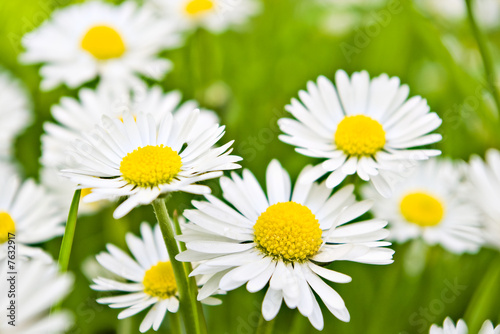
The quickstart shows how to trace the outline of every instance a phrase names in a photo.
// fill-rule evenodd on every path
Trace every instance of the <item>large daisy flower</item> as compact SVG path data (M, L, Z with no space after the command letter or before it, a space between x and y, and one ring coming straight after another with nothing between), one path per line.
M70 274L60 274L56 264L33 259L28 261L18 258L15 262L15 268L11 269L9 263L5 260L0 260L2 285L0 283L0 305L3 315L0 324L0 332L4 334L53 334L66 333L72 325L72 315L66 311L54 311L49 316L50 309L65 297L71 289L74 280ZM7 279L14 275L10 272L15 272L16 296L11 299L8 292L12 285ZM9 308L15 299L15 327L7 322L14 320L10 316Z
M129 197L114 211L114 218L123 217L135 207L142 204L149 204L163 193L181 191L197 194L210 194L210 187L194 183L221 176L223 170L235 169L240 167L236 162L242 158L230 154L232 141L220 147L213 147L224 134L224 127L215 124L205 131L196 133L200 112L194 109L184 118L167 113L158 121L150 114L138 113L135 117L129 112L123 113L123 120L103 115L102 124L97 126L95 131L87 135L85 139L75 142L74 158L81 166L67 170L63 173L81 188L92 188L91 192L82 200L90 202L123 196Z
M21 129L26 128L29 124L30 112L31 106L26 92L19 82L8 73L0 69L0 105L2 106L0 109L0 159L9 159L11 152L12 146L15 136L19 133Z
M167 252L159 225L155 226L154 230L146 223L141 223L141 230L142 238L137 237L130 233L126 237L127 244L134 257L134 259L114 245L108 244L107 248L108 252L103 252L97 256L98 262L105 268L119 277L123 278L130 282L123 282L101 277L93 280L95 284L90 287L96 291L115 291L126 292L121 295L97 299L98 303L107 304L112 308L127 308L119 313L118 318L123 319L131 316L151 307L140 325L140 331L145 332L151 328L158 331L167 311L174 313L178 311L179 305L178 292L173 270ZM208 304L217 304L221 301L211 297L203 301Z
M471 197L479 207L485 216L483 223L485 230L485 237L487 242L500 250L500 208L498 203L500 203L500 151L493 149L489 149L486 154L486 161L484 162L477 156L473 156L470 161L470 168L468 176L473 186L473 195Z
M320 76L316 83L308 82L308 91L299 91L300 102L295 98L286 108L296 119L282 118L278 123L282 131L286 134L279 137L282 141L297 147L295 151L308 156L327 159L323 163L310 170L304 182L311 182L329 172L326 182L327 187L332 188L341 183L347 175L356 174L363 180L370 180L383 196L390 197L392 186L401 174L414 164L414 160L426 160L429 156L440 155L440 150L411 149L441 140L441 134L427 134L440 126L441 120L436 114L430 112L426 100L418 96L408 99L409 89L407 85L401 85L398 77L390 78L384 74L370 81L369 75L365 71L354 73L350 79L344 71L340 70L336 72L336 88L327 78Z
M57 209L55 198L49 195L43 187L38 185L32 180L28 180L22 183L18 176L12 174L7 170L0 167L0 260L6 257L7 253L7 245L9 236L15 235L15 239L18 257L42 257L46 259L50 257L40 249L31 247L33 245L47 241L64 233L64 218L65 213Z
M174 33L175 26L173 22L159 19L154 12L144 7L138 8L131 0L117 6L98 1L91 1L86 3L74 5L55 11L50 19L34 31L24 36L22 42L27 51L20 57L24 63L43 63L40 72L42 79L41 88L49 91L62 83L73 89L99 76L100 84L109 89L120 91L127 89L136 89L145 85L139 77L140 75L159 80L171 69L171 62L156 55L161 51L179 44L179 36Z
M421 238L430 245L440 244L452 253L475 252L479 249L483 242L479 211L469 202L470 195L466 191L467 186L463 179L463 171L460 165L454 164L448 160L437 160L433 159L419 165L405 181L397 185L394 191L394 196L390 199L383 198L371 187L365 187L363 191L366 198L375 199L373 210L375 217L386 219L390 222L391 238L398 242L404 242L410 239Z
M212 32L219 33L224 31L233 26L239 26L244 23L252 16L259 12L260 8L260 3L256 0L241 0L237 1L229 0L148 0L148 3L161 10L165 17L176 23L180 29L185 30L193 29L197 27L202 27Z
M79 100L68 97L62 98L59 104L52 108L52 114L58 124L47 122L44 126L46 134L42 135L42 153L41 162L44 167L41 173L42 183L59 198L59 202L64 210L68 210L71 203L72 195L76 187L74 183L59 174L59 170L63 168L73 168L78 166L78 161L73 160L74 156L67 153L73 148L72 143L76 140L82 140L85 133L93 130L96 124L100 123L103 115L122 120L124 112L130 112L135 118L139 112L152 115L157 122L171 112L181 121L186 119L192 110L198 106L197 102L191 100L180 105L181 95L177 90L165 94L160 87L156 86L137 95L127 94L109 94L104 90L81 89L79 93ZM194 127L193 136L203 132L218 123L218 117L213 111L201 110L200 115ZM108 201L102 201L98 203L86 203L82 201L80 209L81 213L93 213L100 209ZM91 189L84 189L82 199L89 193Z
M457 322L456 326L453 322L448 316L444 321L442 328L437 325L433 324L430 329L429 334L468 334L468 329L466 323L461 319ZM500 326L494 327L491 321L488 320L483 323L483 325L478 333L479 334L500 334Z
M312 291L317 293L332 314L343 321L350 321L349 313L340 295L320 278L339 283L351 282L350 276L325 268L325 264L337 261L350 261L373 264L391 264L393 250L381 247L391 244L380 240L388 235L385 221L377 219L354 223L346 224L368 211L371 206L371 201L356 202L353 193L353 185L348 185L331 196L332 191L323 184L300 182L310 170L310 165L302 171L293 191L288 174L275 159L267 168L267 197L251 172L244 169L242 179L233 172L232 179L224 177L220 181L224 197L233 207L209 195L205 195L208 202L192 201L197 210L186 210L184 215L191 222L186 225L187 231L178 239L186 243L187 250L176 257L182 261L201 261L191 275L211 275L197 297L202 300L218 289L225 291L233 290L245 284L250 292L260 291L270 282L262 306L263 317L267 320L273 319L279 312L283 299L289 308L297 308L318 329L323 329L323 319L320 307Z

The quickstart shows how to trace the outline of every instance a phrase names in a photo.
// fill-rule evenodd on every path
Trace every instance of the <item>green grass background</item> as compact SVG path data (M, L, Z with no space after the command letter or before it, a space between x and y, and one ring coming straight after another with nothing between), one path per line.
M216 110L227 129L224 141L235 139L235 153L244 157L243 166L253 171L260 181L264 181L265 168L272 158L278 158L294 178L304 165L319 161L296 154L292 147L278 140L277 119L285 115L284 106L311 80L322 74L332 79L336 70L343 69L349 73L365 69L373 77L383 73L400 77L402 82L410 85L412 95L421 95L427 98L430 106L444 119L439 131L445 139L436 145L448 157L466 159L473 153L482 155L488 147L500 147L499 124L491 105L483 97L485 86L481 70L456 63L440 38L448 26L423 15L415 9L411 1L398 1L399 13L390 15L390 22L351 58L347 59L342 51L342 44L356 47L355 40L368 28L365 23L343 37L330 36L318 29L325 9L304 0L268 0L263 5L263 12L240 32L228 32L218 36L201 30L188 37L183 47L164 53L174 64L175 68L161 83L165 90L180 89L185 99L197 98L202 106ZM403 264L419 259L411 256L410 245L395 245L395 264L380 267L353 263L333 263L331 268L353 276L352 283L334 286L344 299L351 314L351 322L346 324L336 319L324 307L325 333L425 333L433 322L441 323L448 314L455 320L464 316L474 334L485 319L490 318L496 323L500 322L500 288L488 280L499 268L498 253L484 248L478 255L453 255L437 247L427 250L412 247L427 260L425 270L416 278L405 274ZM13 1L1 0L0 5L0 64L21 79L29 90L35 110L33 124L17 139L15 156L25 177L38 178L42 123L51 119L50 108L63 96L76 96L76 91L62 87L49 92L39 92L38 66L23 66L16 61L22 49L19 42L22 35L38 26L54 8L77 2L68 0L35 0ZM76 275L75 288L63 305L75 312L76 325L70 333L136 333L144 314L122 321L116 319L118 311L96 303L95 299L102 294L90 290L88 279L80 272L83 261L104 250L105 243L113 243L125 249L124 236L129 230L137 234L140 221L155 222L151 207L142 207L120 220L111 219L112 207L97 215L81 218L78 223L70 268ZM205 308L210 333L253 333L257 324L263 293L250 294L243 287L222 297L223 305ZM316 333L306 319L283 306L277 320L274 333ZM465 23L452 31L472 48L476 46ZM192 196L175 194L169 204L170 209L188 207ZM60 242L60 237L44 245L56 256ZM359 11L369 18L387 8L366 11L362 7ZM488 36L493 44L498 43L498 33L492 32ZM167 316L160 332L167 333L169 320ZM217 182L210 182L215 194L219 193ZM456 291L449 289L450 285L460 285Z

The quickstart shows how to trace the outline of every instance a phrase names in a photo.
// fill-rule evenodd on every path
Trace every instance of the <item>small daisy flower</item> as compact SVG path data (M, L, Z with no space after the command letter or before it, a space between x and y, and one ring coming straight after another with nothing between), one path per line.
M17 259L16 264L16 303L15 326L9 325L9 307L12 300L9 296L10 283L7 279L12 275L8 273L7 260L0 260L2 285L0 283L0 306L4 314L0 323L0 332L4 334L32 334L49 333L53 334L66 333L71 326L73 321L70 313L66 311L55 311L49 315L51 307L55 306L60 301L69 293L73 284L73 279L71 275L58 273L57 265L53 262L49 263L35 259L29 260Z
M383 198L370 186L363 189L364 197L374 199L375 203L373 210L375 216L380 218L387 219L390 223L391 238L398 242L404 242L411 239L421 238L429 245L439 244L452 253L477 252L483 243L482 232L480 225L480 215L475 206L470 203L461 168L457 165L448 160L437 160L433 159L419 165L405 181L397 185L394 191L394 196L390 199Z
M240 0L236 1L230 0L148 0L148 3L159 9L166 17L176 23L181 30L192 30L198 27L202 27L214 33L220 33L234 26L239 26L245 23L250 17L256 15L260 10L260 3L255 0Z
M45 259L50 258L42 249L30 246L47 241L64 233L65 213L57 209L55 202L55 198L49 195L43 187L38 185L32 180L28 180L22 183L19 177L10 173L2 168L0 170L0 260L5 258L7 254L7 242L11 233L15 235L18 257L41 257Z
M141 223L141 239L129 233L126 237L127 244L134 257L132 258L114 245L108 244L107 248L108 252L103 252L96 257L98 262L105 268L117 276L122 277L130 282L122 282L101 277L94 279L94 284L91 288L98 291L118 291L127 293L116 296L100 298L97 302L103 304L108 304L112 308L127 308L119 313L118 319L123 319L134 315L146 309L151 307L140 325L140 331L145 332L152 328L157 332L163 320L167 311L174 313L178 311L179 307L178 291L173 271L159 226L155 226L154 230L146 223ZM219 303L217 299L210 297L205 302L212 305Z
M303 170L292 193L289 175L275 159L267 168L267 196L251 172L244 169L242 179L233 172L232 179L223 176L220 181L224 197L235 209L210 195L205 195L208 202L193 201L196 210L186 210L184 215L191 222L185 225L187 230L178 239L186 243L187 251L178 255L177 259L183 261L200 261L191 275L211 275L200 291L198 298L203 299L218 289L225 291L233 290L245 284L249 292L259 291L270 283L262 305L263 318L269 321L277 315L283 300L290 309L298 309L319 330L323 328L323 316L313 291L322 299L330 312L342 321L350 321L349 313L340 295L320 278L337 283L351 282L350 276L325 268L325 264L337 261L350 261L373 264L392 264L392 250L383 247L391 244L380 240L389 234L384 228L388 222L378 219L346 224L368 211L372 203L367 201L357 203L353 194L353 185L348 185L331 196L332 191L323 184L300 182L310 169L310 165Z
M354 73L350 79L344 71L340 70L336 74L336 87L327 78L320 76L316 83L308 82L308 91L299 91L300 102L295 98L286 108L296 119L283 118L278 121L280 128L285 134L279 137L283 142L296 146L296 151L307 156L326 159L323 163L310 170L304 182L311 182L328 173L326 181L327 187L332 188L341 183L347 175L356 174L365 181L370 180L379 192L385 197L390 197L395 177L402 174L417 160L424 160L431 156L439 155L440 151L413 148L441 141L441 135L428 133L438 128L442 121L436 114L430 112L426 100L418 96L408 99L409 89L407 85L401 85L398 77L390 78L384 74L370 81L369 75L365 71Z
M484 162L477 156L473 156L470 161L470 168L468 176L473 186L473 194L472 198L485 216L483 221L483 225L485 229L485 238L488 244L500 249L500 208L498 204L500 201L500 151L493 149L489 149L486 154L486 161Z
M443 326L444 327L440 327L434 324L430 328L429 334L468 334L468 329L466 323L461 319L457 322L456 326L453 322L448 316L444 321ZM491 321L488 320L483 323L483 325L478 333L479 334L500 334L500 326L494 327Z
M86 3L74 5L55 11L50 19L34 31L24 36L22 42L27 51L20 58L26 64L43 63L40 72L43 79L41 85L42 90L50 90L63 83L72 88L76 88L89 81L99 77L101 86L119 91L145 86L139 76L143 76L157 80L162 78L172 67L171 61L157 57L160 51L179 45L179 36L174 32L175 26L171 21L158 19L154 12L144 7L139 8L131 0L116 6L99 1L91 1Z
M138 205L149 204L164 193L180 191L196 194L207 194L212 190L207 186L194 183L220 177L223 170L241 168L236 162L241 160L239 156L230 155L232 141L220 147L212 148L224 134L224 127L216 124L201 133L194 133L200 116L199 110L193 110L186 116L168 113L158 121L150 114L138 113L135 118L130 112L123 113L123 120L103 116L102 124L97 127L93 134L88 134L85 139L75 142L74 159L82 165L62 172L81 188L92 188L91 193L82 200L90 202L124 196L128 197L114 212L114 218L121 218Z
M59 124L48 122L44 124L46 133L42 135L42 153L41 162L44 167L41 172L42 184L59 199L59 203L62 209L67 212L71 204L72 197L76 187L74 183L59 174L59 170L65 168L75 168L80 164L74 160L74 156L68 153L73 147L72 142L84 139L84 133L92 131L101 121L103 115L122 120L124 112L130 112L136 118L138 112L150 114L158 121L170 113L174 113L179 120L183 120L187 118L190 112L198 106L197 102L191 100L180 105L181 95L177 90L165 94L160 87L156 86L139 95L123 94L109 94L103 90L82 89L79 93L79 100L67 97L62 98L60 104L52 107L52 115ZM193 133L202 133L218 122L218 116L212 111L202 109ZM98 211L110 202L105 200L86 204L83 200L92 190L88 188L82 190L82 199L78 213L91 214Z
M0 70L0 105L2 106L0 109L0 160L6 160L10 159L12 146L16 135L23 129L29 125L31 105L26 92L19 81L15 79L8 73L1 69Z

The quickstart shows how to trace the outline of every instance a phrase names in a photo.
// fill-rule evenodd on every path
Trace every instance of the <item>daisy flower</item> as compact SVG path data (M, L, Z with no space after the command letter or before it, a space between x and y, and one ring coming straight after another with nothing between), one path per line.
M160 10L167 19L174 21L181 30L192 30L198 27L202 27L214 33L220 33L234 26L239 26L245 22L260 11L260 3L256 0L240 0L236 1L230 0L147 0L147 3Z
M90 1L83 4L72 5L55 11L51 18L34 31L23 36L22 43L26 50L20 59L26 64L43 63L40 72L42 77L41 88L48 91L63 83L72 88L76 88L93 79L100 78L100 85L112 90L136 89L145 85L139 77L140 75L157 80L162 78L172 67L171 61L157 57L159 51L179 45L179 36L174 32L175 26L171 21L159 19L154 12L144 7L139 8L131 0L116 6L99 1Z
M440 327L434 324L430 328L429 334L468 334L468 329L466 323L461 319L457 322L456 327L451 319L448 317L444 320L443 327ZM479 334L500 334L500 326L494 327L491 321L488 320L483 323L483 325L478 333Z
M463 172L459 165L455 164L448 160L437 160L433 159L419 165L405 181L397 185L394 191L394 196L390 199L383 198L370 186L363 188L364 197L374 199L375 203L373 210L375 216L380 218L387 219L390 223L391 238L398 242L404 242L410 239L422 238L429 245L439 244L452 253L477 252L483 243L482 232L480 225L480 215L475 206L470 203L470 195L465 191L467 186L463 179Z
M485 216L483 221L483 225L485 229L485 238L488 243L496 248L500 249L500 209L498 205L500 201L500 151L493 149L486 151L486 161L484 162L477 156L473 156L470 161L470 167L468 177L473 186L472 190L474 195L471 197Z
M29 125L31 105L26 92L19 81L15 79L8 73L1 69L0 70L0 104L3 108L0 108L0 159L8 160L10 158L12 146L16 135L23 129Z
M10 286L8 279L12 274L6 273L11 271L6 260L0 260L2 284L0 286L0 306L4 314L7 313L7 317L3 316L0 325L0 332L4 334L38 334L49 333L53 334L66 333L72 325L72 315L66 311L56 311L49 315L50 309L65 297L69 292L73 284L73 279L71 275L58 273L57 265L53 262L48 263L43 261L33 259L28 261L21 259L16 259L16 304L15 327L7 322L12 320L9 316L9 308L13 299L8 297Z
M181 95L177 90L165 94L160 87L156 86L146 90L141 95L121 94L110 94L103 90L97 90L83 89L79 91L79 100L68 97L62 98L59 104L52 108L52 114L58 124L50 122L44 124L45 132L42 136L42 153L41 162L44 167L41 173L42 182L59 200L58 202L65 211L69 210L73 193L76 188L75 184L66 178L59 175L59 170L65 168L73 168L78 166L78 161L72 160L73 156L67 153L72 150L72 142L84 139L84 133L94 130L96 124L100 123L103 115L122 120L124 112L130 112L136 118L139 111L152 115L158 122L169 113L173 113L180 121L185 120L191 111L198 106L197 102L191 100L180 105ZM193 134L202 133L218 122L218 117L213 111L202 110L196 124ZM83 198L90 193L90 189L83 189L79 213L94 213L110 202L104 201L92 203L84 203Z
M121 295L97 299L97 303L108 304L112 308L126 308L118 314L118 319L123 319L134 315L146 309L151 307L140 325L140 332L145 332L152 328L157 332L167 312L176 313L179 308L178 292L173 270L164 242L162 234L158 224L152 229L148 223L141 223L141 230L142 238L137 237L130 233L126 237L127 244L134 258L132 258L114 245L108 244L107 248L108 252L103 252L96 257L98 262L105 268L114 274L130 282L123 282L101 277L94 279L94 284L91 288L98 291L115 291L126 292ZM203 302L212 305L220 303L217 299L211 297Z
M296 146L296 151L307 156L327 159L308 172L305 182L311 182L328 173L326 181L327 187L332 188L341 183L347 175L356 174L365 181L370 180L379 192L385 197L390 197L392 188L399 175L406 171L417 160L424 160L431 156L440 155L439 150L412 149L441 140L441 134L427 134L440 126L441 120L436 114L430 112L426 100L418 96L408 99L409 89L407 85L401 85L398 77L390 78L384 74L370 81L369 75L365 71L354 73L350 79L344 71L340 70L336 74L336 87L327 78L320 76L316 83L308 82L308 91L299 91L300 102L295 98L286 108L296 119L283 118L278 121L280 128L285 134L279 137L283 142Z
M0 260L6 257L7 253L7 242L10 234L14 234L15 236L18 257L41 257L45 259L50 258L42 249L30 247L33 245L47 241L64 233L64 212L58 210L53 197L49 195L43 187L38 185L32 180L28 180L22 183L19 177L10 173L2 167L0 170Z
M269 286L262 305L263 318L269 321L277 315L283 300L290 309L297 308L318 329L323 329L323 316L313 291L322 299L330 312L342 321L350 321L349 313L340 295L320 278L337 283L351 282L350 276L325 268L324 265L336 261L350 261L373 264L391 264L393 250L381 247L391 245L381 240L389 234L384 228L388 222L377 219L348 224L352 220L367 212L371 206L371 201L356 202L351 184L331 195L332 191L323 184L301 182L310 169L310 165L302 171L292 193L289 175L275 159L267 168L267 196L251 172L244 169L242 179L233 172L232 179L223 176L220 181L224 197L233 207L210 195L205 196L207 201L193 201L196 210L186 210L184 215L191 222L185 225L188 230L177 238L186 243L187 250L176 257L181 261L200 261L191 275L211 275L200 291L198 298L203 299L218 289L225 291L233 290L245 284L248 291L255 292L264 288L269 281Z
M180 191L196 194L207 194L212 190L207 186L194 183L220 177L223 171L241 167L234 163L242 159L238 156L230 155L232 141L220 147L212 148L224 134L224 127L215 124L202 133L195 133L200 114L199 110L190 110L186 118L167 113L157 121L151 114L139 113L134 117L130 112L123 113L123 120L104 116L101 125L96 126L96 130L86 135L84 139L75 142L74 159L81 165L62 172L81 188L92 188L91 193L84 198L85 203L124 196L128 197L114 212L114 218L121 218L138 205L149 204L164 193Z

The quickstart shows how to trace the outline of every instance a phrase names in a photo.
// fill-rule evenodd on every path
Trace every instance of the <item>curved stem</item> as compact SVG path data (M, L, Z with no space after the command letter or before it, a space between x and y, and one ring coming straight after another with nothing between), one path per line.
M199 334L202 333L198 313L198 308L196 298L191 292L190 287L189 280L183 264L174 258L179 254L179 247L175 238L174 227L167 210L165 203L163 199L156 199L152 204L160 227L173 269L178 289L182 314L185 328L187 333Z
M467 9L468 17L472 32L477 43L483 62L485 72L486 80L496 105L497 109L497 113L500 113L500 96L497 88L495 84L496 75L494 65L488 43L486 38L479 27L476 20L472 6L472 0L465 0Z
M68 269L71 252L75 233L76 227L77 218L78 210L81 194L81 190L77 189L74 194L70 208L65 228L65 232L62 241L58 260L59 268L61 272L66 272Z

